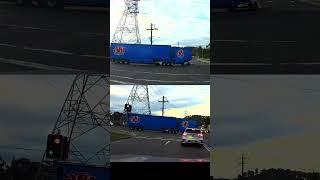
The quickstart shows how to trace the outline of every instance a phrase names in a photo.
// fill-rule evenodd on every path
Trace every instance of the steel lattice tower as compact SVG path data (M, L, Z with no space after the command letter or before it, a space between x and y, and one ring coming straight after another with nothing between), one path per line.
M127 100L127 104L133 105L132 106L132 112L140 113L144 114L151 115L151 113L149 97L148 85L134 85Z
M130 43L141 44L141 41L139 32L138 21L137 16L139 12L138 5L138 1L141 1L139 0L124 0L125 4L125 8L121 18L113 36L112 41L114 43Z
M110 134L109 125L110 121L109 100L109 77L102 75L94 75L78 74L75 78L63 105L57 120L52 131L52 134L60 134L68 137L69 149L69 158L63 162L98 166L109 167L110 161ZM44 167L54 167L55 161L46 158L45 153L44 153L39 170L38 179L40 179Z

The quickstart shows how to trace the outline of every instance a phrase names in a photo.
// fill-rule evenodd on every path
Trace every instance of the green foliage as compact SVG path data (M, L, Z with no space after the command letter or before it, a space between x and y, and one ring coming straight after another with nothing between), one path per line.
M207 44L205 48L204 46L204 48L200 46L198 47L189 47L187 48L191 48L192 52L192 56L196 56L197 57L206 59L210 59L210 50L211 52L210 44L208 44L208 46Z
M123 125L124 122L125 124L127 120L126 119L126 115L123 113L118 112L114 112L114 113L110 115L110 120L116 125Z
M205 129L210 123L210 116L193 115L192 115L191 116L187 116L184 118L188 119L192 119L197 121L199 125L204 125Z

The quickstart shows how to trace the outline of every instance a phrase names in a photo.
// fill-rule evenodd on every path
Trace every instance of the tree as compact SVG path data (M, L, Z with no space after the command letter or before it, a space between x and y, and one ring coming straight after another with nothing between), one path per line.
M184 118L188 119L192 119L197 121L199 125L203 125L207 128L210 123L210 116L193 115L192 115L191 116L187 116Z

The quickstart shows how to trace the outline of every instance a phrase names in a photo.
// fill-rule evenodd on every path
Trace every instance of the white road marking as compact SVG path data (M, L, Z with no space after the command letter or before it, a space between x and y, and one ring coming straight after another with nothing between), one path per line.
M126 84L126 85L130 84L134 84L135 83L131 83L123 81L113 80L109 80L112 82L120 84Z
M278 43L295 43L298 41L288 40L276 40L278 41L273 41L271 42Z
M0 26L3 26L15 28L28 29L36 30L49 31L57 31L54 29L43 28L35 27L25 26L21 26L13 24L0 24Z
M246 40L214 40L214 42L235 42L240 43L249 42Z
M180 139L167 138L163 137L157 137L143 136L137 136L133 138L141 139L154 140L169 141L180 142Z
M167 73L159 73L144 71L130 71L135 73L150 74L164 75L179 76L191 76L189 75L196 76L208 76L208 74L183 74ZM126 72L129 70L116 69L112 69L112 71L119 71Z
M140 79L134 78L123 76L109 75L112 77L125 79L137 81L155 82L172 83L210 83L210 81L174 81L162 80L158 80L144 79ZM209 73L208 76L209 78Z
M211 150L212 149L205 144L203 144L203 148L204 146L205 148L209 153Z
M79 56L86 57L94 58L101 59L109 59L105 56L100 56L94 55L84 54L86 55L81 55Z
M0 58L0 62L3 63L5 63L17 65L21 66L34 68L39 69L53 71L65 71L78 72L82 70L79 70L75 69L60 67L54 66L50 66L42 64L30 62L20 60L10 59Z
M17 47L17 46L5 43L0 43L0 46L13 47Z
M164 146L168 145L171 141L167 141L164 145Z
M0 1L0 4L11 4L9 5L14 4L16 3L14 2L4 1Z
M282 63L280 64L289 65L320 65L320 63L318 62L311 62L309 63Z
M35 48L28 47L24 47L25 50L40 51L48 52L53 53L67 55L73 55L73 54L72 52L68 52L60 50L49 49Z
M35 48L25 46L25 47L22 48L26 50L37 51L49 52L51 53L67 55L75 55L74 53L60 50L51 49ZM94 55L86 54L84 55L78 55L82 57L87 57L101 59L107 59L107 57L103 56ZM10 47L15 48L19 47L18 46L6 43L0 43L0 46Z
M50 28L43 28L37 27L27 26L23 26L12 24L0 24L0 26L4 26L14 28L29 29L33 30L46 31L50 31L54 32L59 31L58 29ZM75 32L78 34L92 35L99 36L108 36L104 33L100 33L90 32Z
M127 158L115 159L111 159L111 162L143 162L149 159L147 158L149 157L140 156L138 157L131 157Z
M236 43L240 43L255 42L261 42L263 41L258 41L254 40L250 41L251 40L214 40L214 42L225 42ZM275 43L295 43L298 41L292 40L275 40L271 42Z
M233 65L242 66L240 65L251 66L256 66L263 65L261 66L269 65L273 65L269 63L270 64L266 63L213 63L213 65L231 65L229 66Z

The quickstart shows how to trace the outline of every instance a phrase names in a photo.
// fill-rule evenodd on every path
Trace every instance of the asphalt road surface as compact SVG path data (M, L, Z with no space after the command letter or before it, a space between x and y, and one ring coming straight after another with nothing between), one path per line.
M119 64L112 62L110 63L111 71L110 78L111 84L145 84L149 85L156 84L156 85L163 84L185 84L183 85L192 84L201 84L205 85L210 83L210 64L198 60L195 58L191 61L192 65L188 65L180 66L182 65L166 66L147 65L137 64Z
M266 0L261 3L261 8L257 11L238 11L234 12L220 11L212 11L213 30L212 35L214 49L213 50L213 58L211 66L211 73L221 74L222 73L266 73L320 73L320 55L318 45L320 38L320 27L319 23L320 15L320 4L318 0L286 0L268 1Z
M144 131L140 132L136 131L130 131L133 136L132 138L123 140L116 141L111 143L111 162L210 162L210 157L209 134L204 135L204 146L202 147L194 145L181 146L180 142L181 134L168 134L160 132Z
M109 9L70 6L63 9L37 8L32 8L18 7L12 2L0 1L0 73L42 73L81 72L83 71L95 73L109 73L108 49L107 47L109 35Z

